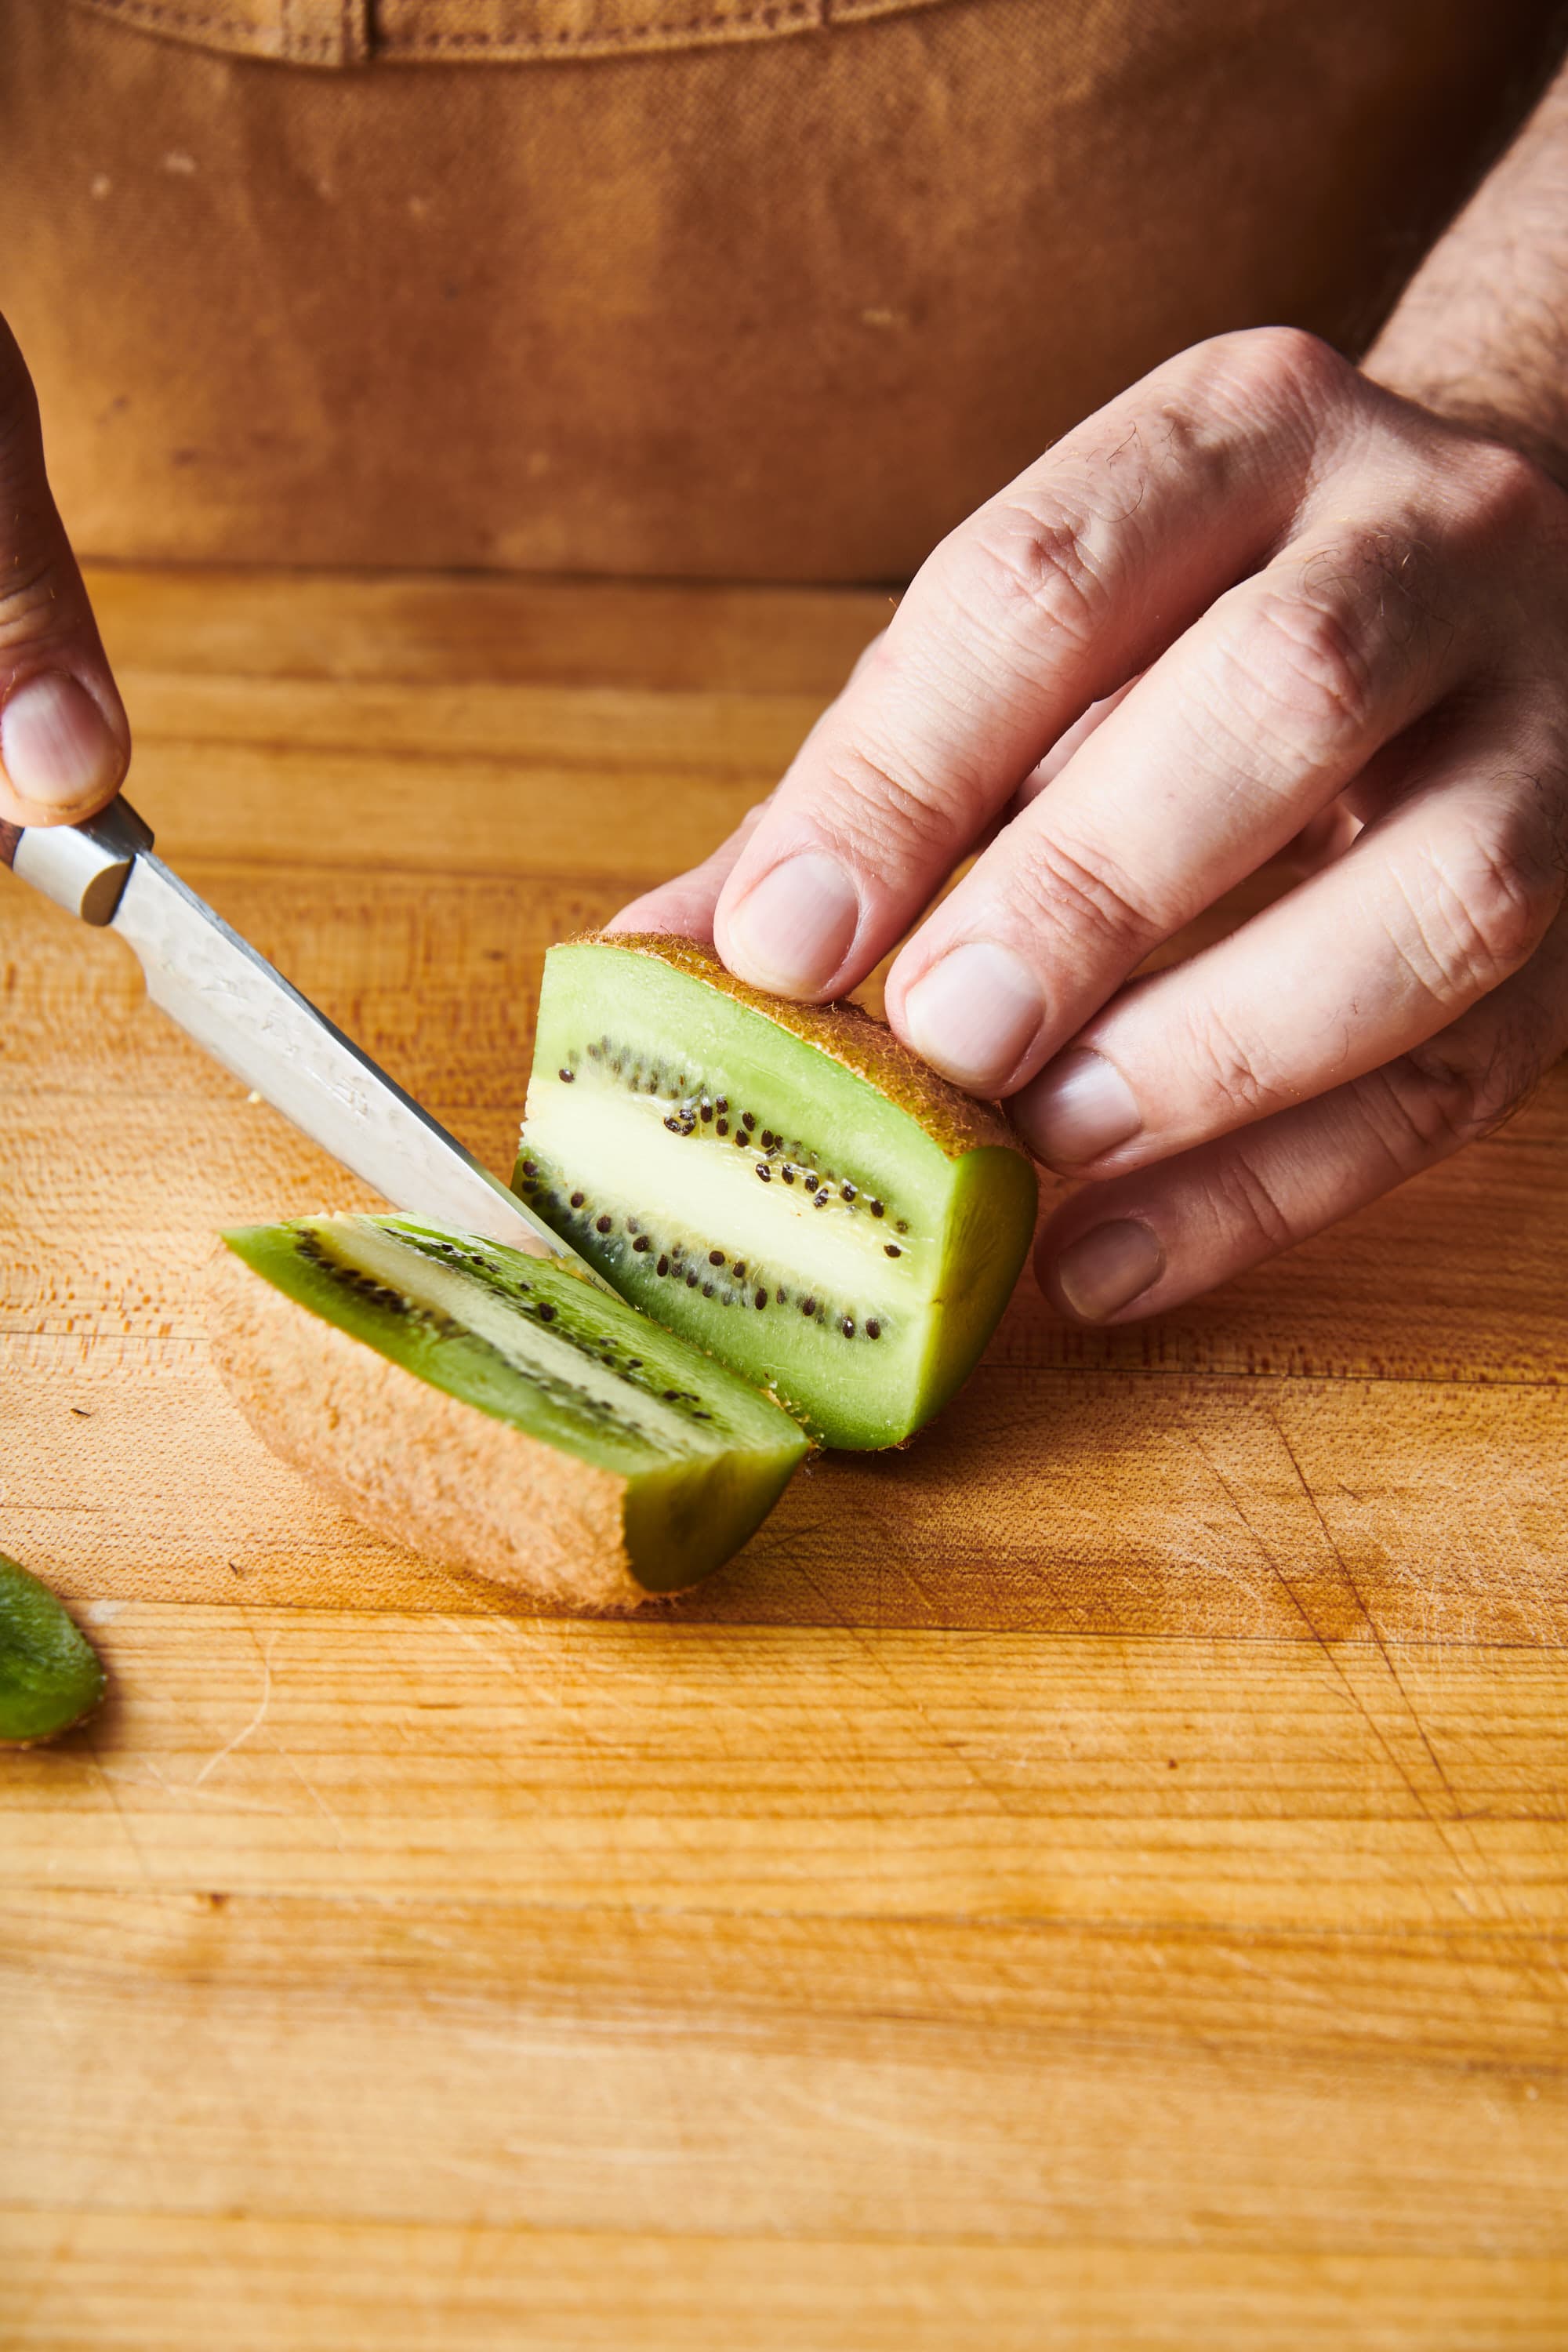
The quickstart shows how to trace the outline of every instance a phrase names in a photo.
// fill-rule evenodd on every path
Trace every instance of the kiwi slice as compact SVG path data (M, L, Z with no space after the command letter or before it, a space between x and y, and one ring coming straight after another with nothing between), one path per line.
M49 1588L10 1559L0 1555L0 1746L25 1746L57 1737L92 1712L103 1697L106 1677L97 1654Z
M838 1447L879 1447L901 1442L943 1403L970 1370L1005 1306L1032 1239L1037 1202L1035 1170L997 1113L938 1078L882 1024L852 1004L806 1008L769 998L730 975L710 950L663 935L622 935L565 943L548 951L515 1189L631 1302L776 1394L817 1438Z
M693 1583L726 1560L759 1524L810 1445L795 1421L752 1387L643 1318L574 1268L402 1216L320 1217L227 1232L209 1274L209 1317L217 1367L254 1427L280 1455L326 1484L362 1522L423 1554L576 1606L620 1606Z

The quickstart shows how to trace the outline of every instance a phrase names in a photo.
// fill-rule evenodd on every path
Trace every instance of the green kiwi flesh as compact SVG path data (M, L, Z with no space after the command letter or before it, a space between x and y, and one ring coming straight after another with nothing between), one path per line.
M641 1317L574 1268L403 1216L346 1216L228 1231L216 1268L215 1354L238 1401L279 1452L334 1486L359 1517L415 1549L575 1603L616 1606L694 1583L731 1557L765 1515L810 1445L791 1417L752 1387ZM264 1307L258 1285L289 1307ZM321 1323L344 1336L332 1350Z
M534 1061L513 1184L521 1198L631 1302L774 1393L816 1438L841 1448L900 1444L946 1401L972 1368L1008 1299L1032 1240L1037 1203L1035 1170L998 1116L938 1078L856 1006L803 1007L769 999L730 976L711 950L679 939L623 934L555 946L546 957Z
M99 1706L105 1689L105 1673L94 1649L48 1588L9 1558L0 1555L0 1746L23 1746L52 1738L82 1720Z

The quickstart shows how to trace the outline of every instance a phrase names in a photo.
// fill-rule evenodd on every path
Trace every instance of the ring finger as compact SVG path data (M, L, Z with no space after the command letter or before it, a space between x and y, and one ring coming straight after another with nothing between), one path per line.
M1464 739L1449 738L1436 764L1403 779L1396 805L1366 827L1342 857L1215 946L1125 991L1010 1105L1016 1123L1038 1157L1065 1172L1109 1174L1163 1158L1363 1076L1431 1038L1528 961L1563 902L1564 884L1554 795L1542 790L1552 763L1532 717L1492 708Z
M1457 628L1425 566L1391 560L1386 534L1358 535L1344 528L1291 546L1261 573L1223 595L1096 729L1052 783L1018 815L900 953L888 984L891 1024L922 1057L977 1095L1014 1093L1104 1003L1146 954L1285 845L1353 780L1378 751L1453 688L1479 657L1479 627Z
M1052 1218L1037 1247L1037 1275L1048 1298L1073 1321L1119 1324L1174 1307L1336 1223L1500 1124L1568 1044L1568 917L1560 916L1530 964L1430 1043L1324 1096L1176 1157L1080 1190Z

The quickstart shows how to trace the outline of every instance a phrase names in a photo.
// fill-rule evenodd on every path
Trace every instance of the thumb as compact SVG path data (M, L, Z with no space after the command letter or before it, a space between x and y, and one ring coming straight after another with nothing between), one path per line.
M130 751L129 725L102 648L85 589L47 482L37 401L21 353L0 319L0 824L32 825L78 820L99 810L114 796L126 772Z

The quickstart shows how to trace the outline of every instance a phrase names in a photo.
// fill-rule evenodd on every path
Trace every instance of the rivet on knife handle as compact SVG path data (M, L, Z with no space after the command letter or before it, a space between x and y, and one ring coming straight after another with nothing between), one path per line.
M118 799L95 817L80 824L26 828L15 835L8 862L19 877L89 926L105 927L112 920L137 854L152 849L153 834L123 799Z

